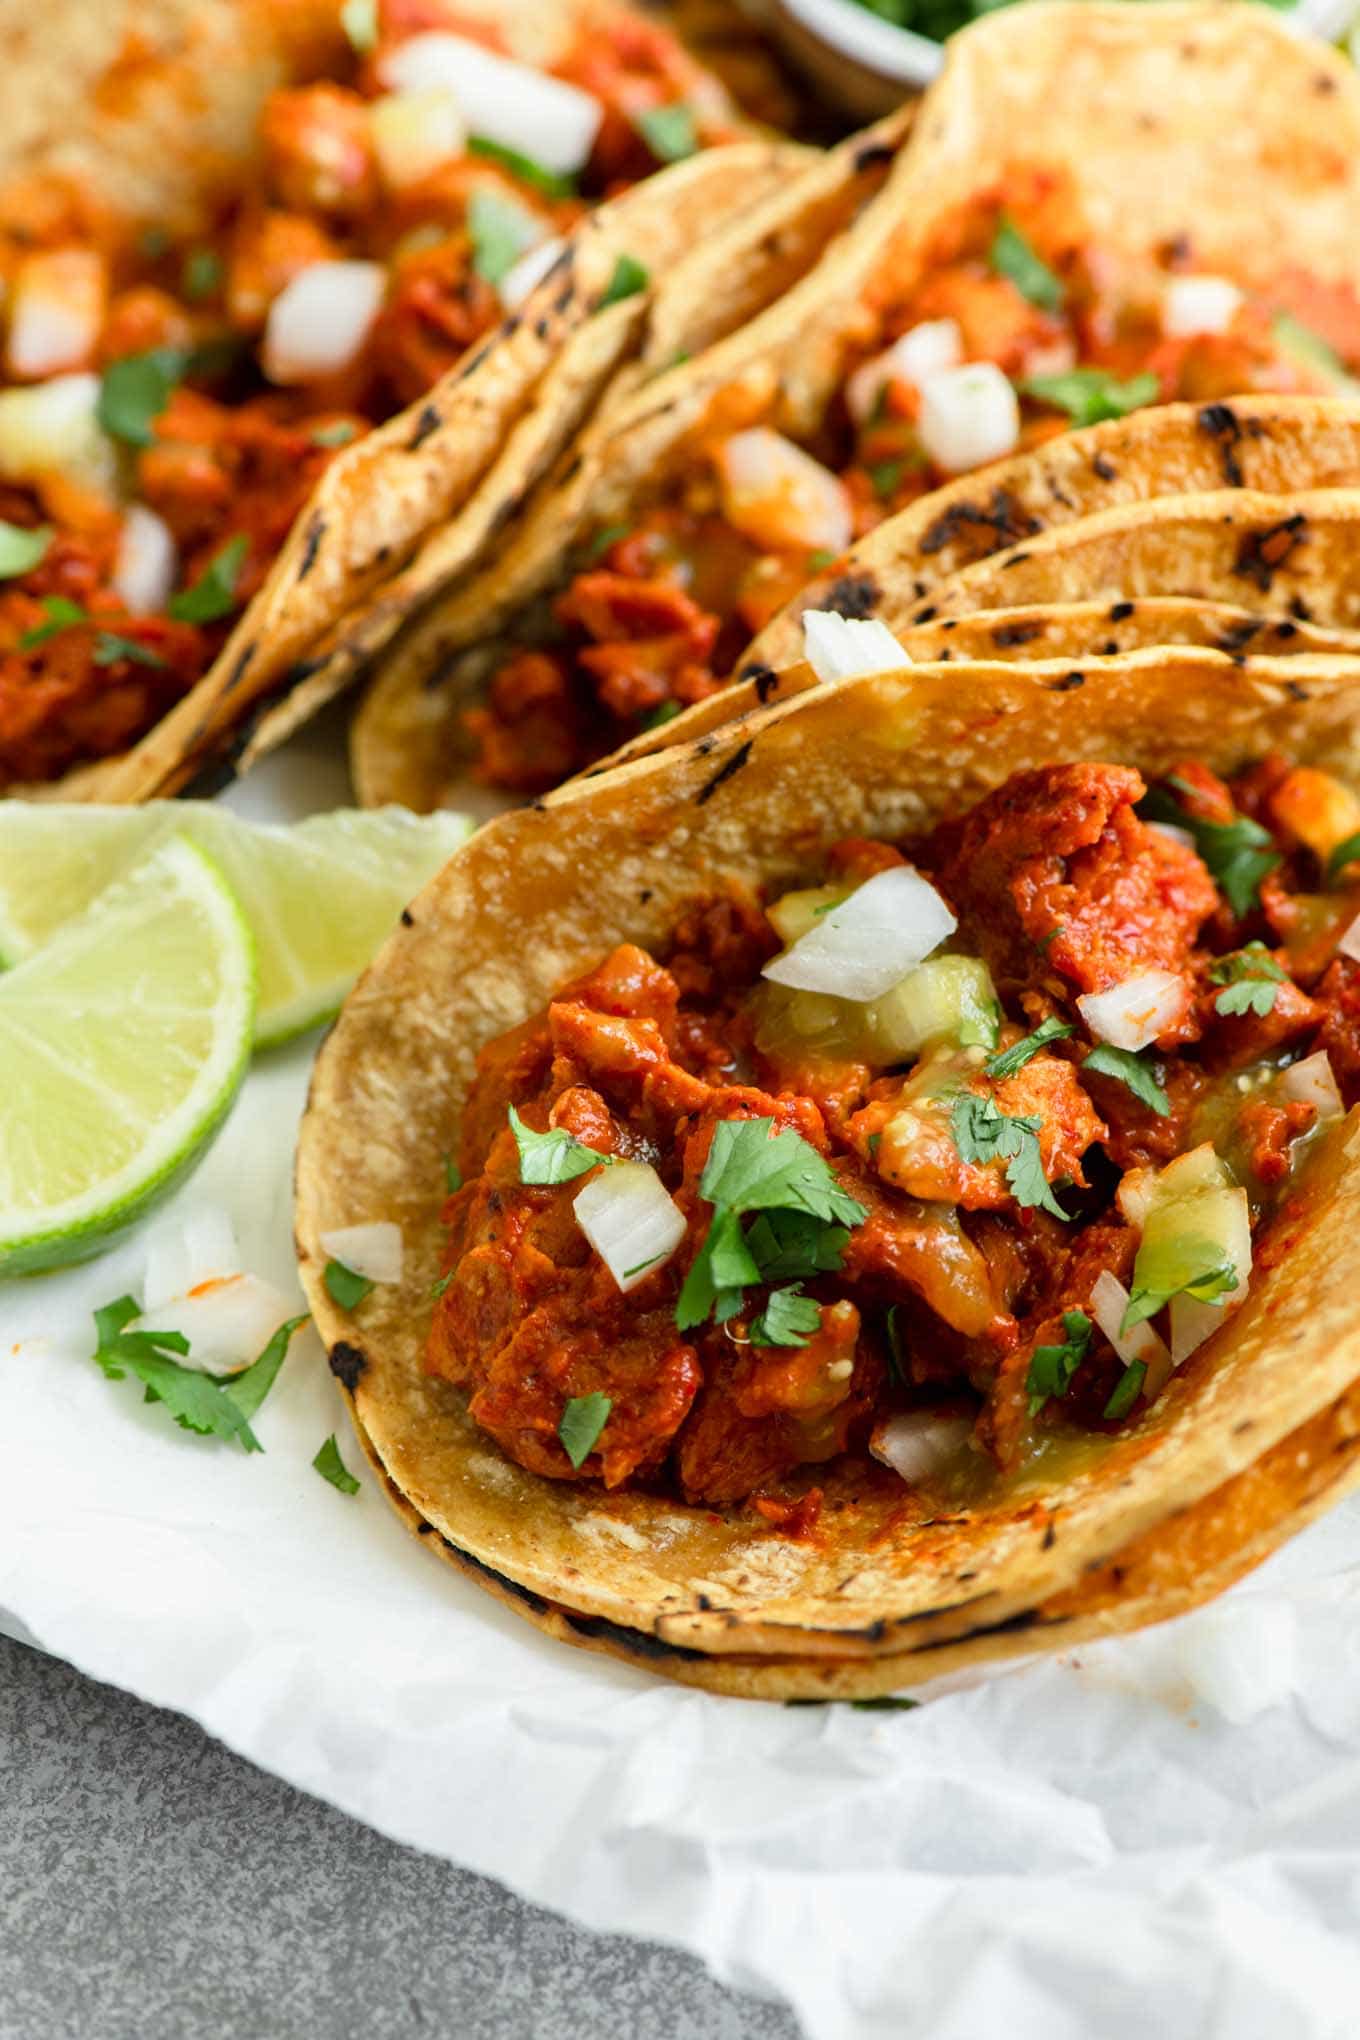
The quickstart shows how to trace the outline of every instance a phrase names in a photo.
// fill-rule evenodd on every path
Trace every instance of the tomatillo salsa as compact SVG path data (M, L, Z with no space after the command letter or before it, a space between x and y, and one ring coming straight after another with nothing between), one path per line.
M1320 1131L1360 1098L1360 800L1334 777L1273 755L1229 784L1189 759L1155 785L1116 763L1066 763L1024 771L921 841L841 841L806 887L763 900L733 883L687 912L660 958L626 944L481 1053L465 1112L427 1357L429 1370L469 1391L471 1416L522 1466L553 1479L644 1483L703 1505L751 1504L779 1527L809 1533L816 1514L815 1469L840 1454L869 1452L914 1483L966 1466L1017 1470L1058 1439L1108 1431L1136 1417L1241 1304L1259 1267L1287 1249L1302 1167Z

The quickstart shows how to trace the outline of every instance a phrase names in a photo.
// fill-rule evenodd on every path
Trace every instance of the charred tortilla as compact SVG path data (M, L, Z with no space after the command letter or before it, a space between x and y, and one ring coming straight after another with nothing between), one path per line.
M1264 1556L1282 1520L1330 1488L1330 1467L1295 1488L1263 1457L1347 1395L1360 1355L1345 1285L1335 1282L1360 1216L1354 1113L1327 1136L1285 1253L1256 1281L1228 1330L1186 1363L1148 1414L1096 1451L940 1521L864 1493L853 1464L825 1469L824 1536L813 1545L772 1536L742 1511L701 1510L630 1488L609 1495L538 1477L509 1462L468 1417L463 1395L425 1373L423 1357L442 1245L440 1156L451 1150L478 1046L535 1012L559 985L624 939L653 947L723 877L778 887L805 883L827 845L846 836L899 837L932 826L1024 768L1069 759L1116 759L1156 776L1187 755L1232 774L1273 748L1355 779L1360 681L1344 662L1314 676L1303 700L1285 681L1250 678L1217 655L1191 648L1092 670L1080 688L1052 689L1018 666L926 666L854 681L753 716L731 731L577 784L482 831L427 890L351 999L319 1061L299 1154L297 1234L304 1285L359 1428L408 1517L446 1540L459 1564L544 1626L720 1690L806 1695L879 1690L950 1662L927 1653L951 1644L977 1660L1119 1621L1080 1589L1136 1539L1148 1539L1148 1586L1129 1603L1140 1621L1193 1599L1189 1561L1159 1575L1157 1533L1202 1504L1222 1541L1203 1577L1227 1582L1243 1551ZM407 1248L404 1280L341 1312L325 1290L321 1233L382 1218L400 1222Z

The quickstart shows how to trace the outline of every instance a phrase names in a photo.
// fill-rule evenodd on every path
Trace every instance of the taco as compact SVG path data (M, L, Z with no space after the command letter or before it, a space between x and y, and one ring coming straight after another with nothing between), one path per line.
M297 1232L303 1281L362 1438L408 1519L446 1556L544 1626L720 1690L790 1695L882 1690L950 1663L1155 1617L1208 1582L1225 1582L1349 1476L1351 1404L1360 1340L1338 1271L1360 1216L1360 976L1353 857L1360 853L1360 667L1318 659L1305 687L1253 676L1219 653L1193 647L1094 663L1079 686L1046 684L1022 664L924 665L845 681L568 788L483 829L425 892L353 996L319 1059L299 1150ZM403 1278L342 1309L325 1276L352 1227L400 1226ZM1139 1553L1138 1589L1125 1610L1106 1570ZM1317 1426L1292 1475L1283 1441Z
M610 0L561 7L391 4L343 9L357 49L316 8L129 3L106 10L72 70L89 94L88 122L70 121L67 14L26 28L21 69L33 92L0 159L0 265L7 300L0 412L1 571L0 788L53 788L130 800L177 785L256 699L283 683L317 634L400 565L432 522L457 517L479 490L502 512L551 460L637 336L648 273L637 250L662 263L799 165L802 154L742 134L727 97L665 31ZM48 70L61 81L62 121L55 120ZM735 150L720 171L711 143Z
M432 606L395 644L354 729L353 758L361 795L431 805L468 769L510 793L538 792L721 686L753 637L821 569L852 606L856 582L837 565L850 543L959 475L1083 424L1180 399L1204 417L1243 391L1336 392L1360 360L1360 263L1352 223L1360 206L1360 88L1348 67L1291 36L1263 11L1159 4L1133 9L1060 0L984 19L952 41L944 75L926 98L884 191L801 282L760 317L676 372L602 406L492 566ZM1216 485L1231 455L1231 419L1204 435ZM406 754L406 772L379 780L373 760Z

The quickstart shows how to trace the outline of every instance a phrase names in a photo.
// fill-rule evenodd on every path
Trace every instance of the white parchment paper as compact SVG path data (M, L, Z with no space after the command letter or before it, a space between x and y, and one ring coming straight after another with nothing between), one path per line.
M309 1467L332 1429L356 1472L361 1464L313 1335L300 1336L257 1425L263 1456L187 1436L91 1365L91 1310L140 1280L145 1246L136 1239L92 1267L0 1290L0 1603L44 1645L93 1674L193 1717L241 1753L390 1834L488 1874L584 1923L683 1943L729 1981L790 2000L814 2040L1162 2040L1350 2040L1360 2028L1360 1506L1343 1507L1217 1606L1157 1632L1007 1673L904 1714L764 1707L697 1696L545 1640L433 1562L400 1527L367 1477L357 1499L339 1496ZM259 1062L222 1137L178 1204L222 1203L233 1213L248 1267L292 1286L288 1171L313 1043ZM289 756L248 795L256 812L293 813L343 797L321 743Z

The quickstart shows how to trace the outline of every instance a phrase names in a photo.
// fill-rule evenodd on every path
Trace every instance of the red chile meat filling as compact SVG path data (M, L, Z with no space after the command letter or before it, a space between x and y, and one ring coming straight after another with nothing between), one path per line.
M835 846L818 890L762 902L735 885L689 913L663 962L625 944L521 1026L483 1049L467 1106L427 1365L470 1393L473 1418L522 1466L552 1478L656 1484L698 1504L756 1503L782 1523L779 1484L796 1471L873 1447L890 1458L894 1419L968 1415L975 1449L1012 1468L1053 1428L1109 1429L1136 1413L1245 1292L1260 1224L1289 1196L1317 1128L1360 1097L1360 966L1349 953L1360 893L1360 802L1330 776L1272 757L1230 786L1189 760L1155 788L1117 764L1067 764L1017 774L961 818L902 848L858 840ZM929 879L958 922L945 944L886 998L866 1005L773 983L761 972L785 945L869 881L908 862ZM574 1206L585 1187L609 1182L619 1162L646 1163L672 1244L617 1274L587 1238ZM1221 1230L1219 1265L1185 1264L1182 1213L1193 1207L1197 1232ZM929 984L931 1020L904 1051L899 1011L916 1011Z

